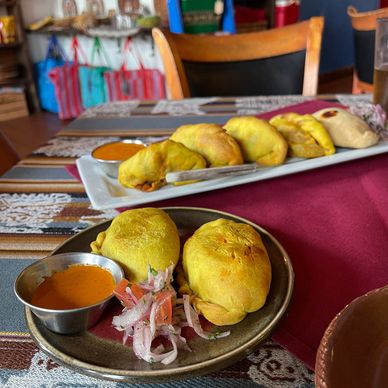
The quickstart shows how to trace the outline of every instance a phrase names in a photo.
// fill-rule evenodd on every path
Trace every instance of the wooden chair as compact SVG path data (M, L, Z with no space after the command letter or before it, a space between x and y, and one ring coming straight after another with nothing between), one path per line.
M279 28L255 32L227 35L203 35L175 34L165 30L154 28L152 34L161 56L164 67L168 91L170 99L180 99L190 97L219 96L237 96L293 94L316 95L318 86L318 80L322 34L324 23L324 17L314 17L308 20Z
M349 6L347 12L350 19L353 31L355 61L354 66L352 94L369 93L373 93L374 52L376 23L377 18L388 17L388 8L383 8L367 12L359 12L354 6Z
M12 167L15 164L19 161L19 157L16 151L15 150L4 135L0 132L0 174L2 174Z

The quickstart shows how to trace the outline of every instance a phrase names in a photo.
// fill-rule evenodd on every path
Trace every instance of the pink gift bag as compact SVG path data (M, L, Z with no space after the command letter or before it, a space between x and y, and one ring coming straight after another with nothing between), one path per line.
M49 75L50 79L54 85L55 93L58 105L58 114L60 119L71 119L79 116L84 110L82 103L79 78L79 68L78 53L82 54L86 63L85 57L76 37L73 37L72 48L74 53L73 62L66 62L63 66L57 67L50 71Z
M125 43L123 50L123 61L120 69L116 71L108 71L104 73L104 77L107 89L109 101L114 101L138 99L143 100L157 100L166 98L165 81L164 75L157 69L153 69L145 68L140 57L137 53L133 46L131 38L128 38ZM140 68L136 70L128 70L126 67L125 54L130 53L135 57Z

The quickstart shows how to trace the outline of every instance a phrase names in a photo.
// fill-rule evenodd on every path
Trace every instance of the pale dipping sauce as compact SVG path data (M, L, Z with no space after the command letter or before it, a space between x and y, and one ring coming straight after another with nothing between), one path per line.
M63 271L57 272L47 278L41 283L35 291L32 297L31 304L39 307L58 310L67 309L71 309L89 306L97 303L112 295L115 287L115 281L111 272L98 266L92 265L74 265Z

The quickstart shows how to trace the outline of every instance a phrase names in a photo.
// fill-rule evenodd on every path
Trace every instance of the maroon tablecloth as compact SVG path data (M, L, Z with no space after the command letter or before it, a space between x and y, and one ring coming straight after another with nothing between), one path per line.
M352 300L370 290L388 284L388 154L342 164L284 177L201 194L152 203L148 206L193 206L222 210L248 219L265 228L278 239L290 256L295 272L295 285L293 299L287 316L272 337L313 369L316 351L325 329L337 313Z
M146 206L194 206L222 210L248 219L265 228L278 239L290 256L295 272L295 285L293 298L288 314L273 334L273 339L314 369L316 350L327 326L337 313L352 300L370 290L388 284L388 153L315 170L215 191L151 203ZM318 105L313 101L292 109L301 113L307 113L325 106L321 100ZM269 118L272 112L263 116ZM291 111L289 107L283 110Z

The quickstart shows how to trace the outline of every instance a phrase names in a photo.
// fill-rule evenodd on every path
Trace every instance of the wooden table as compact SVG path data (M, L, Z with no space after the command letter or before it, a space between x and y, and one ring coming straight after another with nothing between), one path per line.
M3 276L0 283L1 299L0 338L2 345L0 356L0 380L6 386L27 386L31 384L51 386L62 383L84 386L92 385L108 387L119 384L100 380L76 373L51 361L33 342L25 325L22 306L13 294L13 283L18 273L30 263L49 254L59 244L83 229L117 215L118 210L96 210L91 208L89 200L80 181L69 173L65 166L73 164L76 158L88 153L97 145L120 137L153 135L159 136L168 134L181 123L202 121L223 122L227 118L237 114L256 114L304 101L309 98L294 97L264 97L233 99L221 99L213 98L153 103L149 102L135 102L108 104L102 108L89 110L61 131L45 145L39 148L0 178L0 272ZM270 340L248 357L224 370L190 380L173 383L167 386L173 387L205 385L215 387L235 386L314 387L314 373L293 355L275 342ZM344 103L354 102L353 97L339 95L338 100ZM189 196L184 201L194 200L196 196Z

